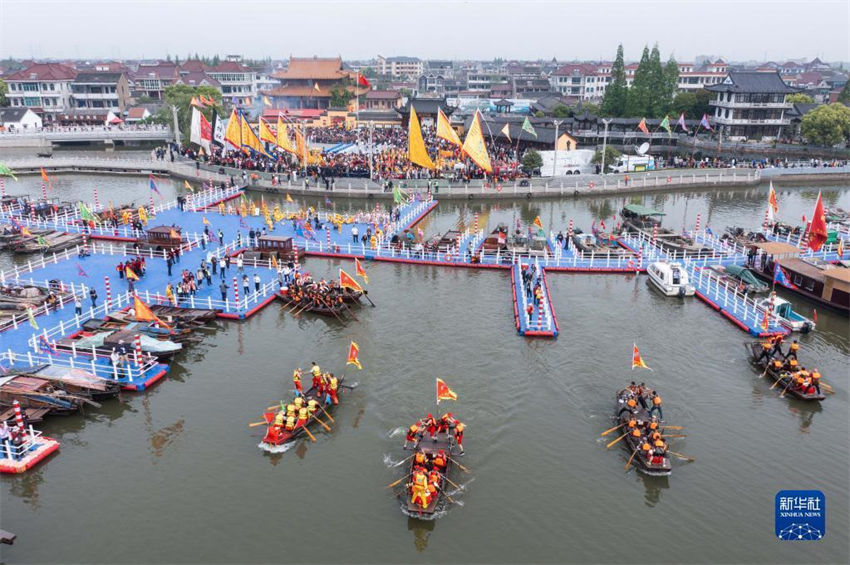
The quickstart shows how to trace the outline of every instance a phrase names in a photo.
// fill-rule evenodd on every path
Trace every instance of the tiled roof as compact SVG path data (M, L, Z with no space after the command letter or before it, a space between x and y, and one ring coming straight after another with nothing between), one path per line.
M0 109L0 123L13 122L19 122L27 112L30 108L17 108L5 107Z
M250 68L235 61L224 61L215 66L206 68L208 72L220 73L227 72L239 72L243 73L252 72Z
M370 90L365 97L367 100L388 99L393 100L397 99L401 97L400 91L388 90Z
M74 82L79 84L86 83L110 84L117 83L120 79L123 73L119 72L80 72L76 77Z
M144 118L147 109L142 107L138 107L136 108L130 108L128 111L128 118L133 119L140 119Z
M62 80L71 80L75 78L77 74L76 70L70 66L58 63L37 63L10 75L4 80L51 80L55 81Z
M727 75L732 84L727 84L725 79L722 83L706 87L707 90L717 92L771 93L789 93L798 92L799 89L789 86L783 81L778 72L774 70L770 72L736 71L730 71Z
M286 70L274 73L273 77L285 80L294 79L311 79L334 80L340 79L349 76L347 72L343 71L341 58L298 58L292 57Z

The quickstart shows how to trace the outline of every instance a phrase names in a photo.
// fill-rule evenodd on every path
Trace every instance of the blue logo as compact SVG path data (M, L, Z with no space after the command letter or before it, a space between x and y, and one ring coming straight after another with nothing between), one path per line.
M777 493L775 499L775 534L778 539L786 541L809 541L822 539L826 533L826 501L825 496L820 490L782 490Z

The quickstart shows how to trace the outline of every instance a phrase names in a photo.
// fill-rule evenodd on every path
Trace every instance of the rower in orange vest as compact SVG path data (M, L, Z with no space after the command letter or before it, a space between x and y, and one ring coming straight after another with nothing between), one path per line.
M816 367L811 374L811 385L815 388L818 395L821 395L820 382L821 375Z
M440 449L437 455L434 457L433 462L434 468L438 470L442 473L445 469L447 464L446 460L445 451L446 450Z
M405 440L405 448L407 443L413 442L415 444L420 431L420 425L419 427L420 422L416 422L409 427Z
M462 422L457 422L455 429L455 440L457 444L460 449L460 454L464 454L464 449L462 444L465 427L465 424Z
M305 425L309 417L308 410L306 407L300 407L298 414L298 418L296 422L296 427L301 427Z
M293 381L295 388L295 393L299 398L303 394L301 380L301 372L300 368L294 371L293 376Z

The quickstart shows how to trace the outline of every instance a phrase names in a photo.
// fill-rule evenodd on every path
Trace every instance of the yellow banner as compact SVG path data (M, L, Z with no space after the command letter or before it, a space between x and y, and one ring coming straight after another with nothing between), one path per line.
M490 160L483 137L480 121L480 112L477 111L463 145L463 152L469 156L481 169L488 173L492 172L492 168Z
M261 141L268 142L276 145L276 138L267 123L261 118L259 118L259 137Z
M243 117L242 122L241 136L242 134L242 145L255 151L260 153L264 153L261 143L256 134L245 119Z
M308 149L306 141L300 130L296 128L295 130L296 144L297 155L301 160L308 159Z
M291 153L296 153L296 149L293 146L288 134L288 129L286 125L279 116L278 118L277 127L277 137L276 142L279 147Z
M225 133L225 140L240 149L242 145L241 128L241 120L235 108L231 114Z
M408 128L408 157L411 162L427 169L434 169L435 166L428 154L420 127L417 115L412 103L410 105L410 114Z
M452 128L448 119L443 112L441 108L438 108L437 127L436 133L437 137L443 139L452 143L459 147L463 145L456 131Z

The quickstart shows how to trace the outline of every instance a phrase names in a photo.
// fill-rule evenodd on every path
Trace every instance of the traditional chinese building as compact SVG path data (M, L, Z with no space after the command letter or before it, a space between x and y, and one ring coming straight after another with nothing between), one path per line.
M761 139L765 137L778 137L782 135L783 128L791 125L788 113L792 108L792 104L786 101L786 96L800 90L785 84L778 71L767 72L731 71L721 83L706 88L717 95L710 103L714 108L714 122L726 137Z
M344 69L342 58L299 58L291 57L287 70L274 73L273 77L281 81L281 86L262 92L272 102L272 107L282 109L326 109L332 106L333 91L345 91L351 96L364 94L369 90L363 86L355 87L356 75L352 71Z

